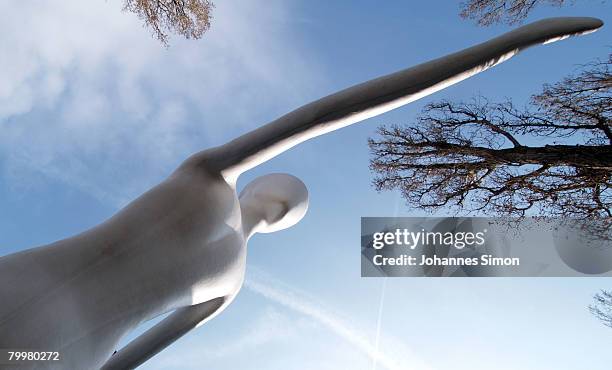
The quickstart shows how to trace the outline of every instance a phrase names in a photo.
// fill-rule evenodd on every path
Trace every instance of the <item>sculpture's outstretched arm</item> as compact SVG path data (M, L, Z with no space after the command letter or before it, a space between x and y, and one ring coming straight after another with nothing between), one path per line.
M525 48L591 32L602 26L603 22L595 18L575 17L546 19L524 26L483 43L443 57L388 75L362 83L315 101L289 113L268 124L241 136L222 146L198 153L190 158L190 162L211 164L228 179L235 179L241 173L261 163L306 140L394 109L449 86L506 60Z
M140 365L158 353L188 332L206 320L210 319L224 304L226 300L223 298L218 298L195 305L178 309L167 317L114 354L101 369L106 370L133 369Z

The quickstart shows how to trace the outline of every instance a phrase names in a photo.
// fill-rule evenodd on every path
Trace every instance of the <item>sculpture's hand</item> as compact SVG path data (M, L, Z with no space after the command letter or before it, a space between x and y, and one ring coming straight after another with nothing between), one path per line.
M196 154L189 160L212 166L221 171L226 179L233 180L241 173L308 139L383 113L401 106L449 86L506 60L525 48L591 32L602 26L602 21L594 18L569 17L547 19L530 24L483 43L456 53L351 87L306 105L266 125L244 135L222 146Z
M103 370L120 369L132 369L137 367L161 351L172 343L197 326L212 318L226 303L226 298L217 298L212 300L195 305L178 309L156 325L132 341L127 345L113 355L102 368Z

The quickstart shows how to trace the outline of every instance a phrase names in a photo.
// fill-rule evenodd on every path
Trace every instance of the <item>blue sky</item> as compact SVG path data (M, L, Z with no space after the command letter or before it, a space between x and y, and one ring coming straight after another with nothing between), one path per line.
M171 40L171 47L165 50L131 14L120 13L120 0L88 2L0 2L0 213L0 254L6 254L66 237L103 221L136 196L163 179L189 154L235 137L301 105L342 88L466 47L511 29L507 26L480 28L459 18L456 1L265 1L217 1L211 31L200 41ZM585 309L595 291L611 286L610 280L594 278L565 279L360 279L360 216L415 215L395 192L378 193L372 188L367 141L379 124L411 122L425 103L437 99L468 99L476 93L498 99L509 97L522 104L546 82L555 82L589 59L608 55L612 32L609 25L594 34L532 49L493 69L408 106L301 145L240 177L239 188L255 177L272 172L288 172L301 178L310 190L310 209L303 221L289 230L255 237L250 241L246 287L224 313L146 363L144 369L451 369L608 369L604 358L612 340L612 331L596 321ZM565 15L596 16L611 24L609 3L585 2L563 8L540 7L529 20Z

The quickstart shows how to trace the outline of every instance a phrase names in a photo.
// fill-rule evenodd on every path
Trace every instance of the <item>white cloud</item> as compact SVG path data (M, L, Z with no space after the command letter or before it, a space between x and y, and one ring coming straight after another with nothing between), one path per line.
M216 3L212 28L201 40L191 42L173 37L170 49L164 49L133 14L121 12L122 1L71 1L56 2L26 1L0 3L0 126L0 155L6 159L5 175L10 173L14 181L28 181L32 171L66 182L105 200L121 204L160 178L190 152L227 140L238 133L265 122L256 122L287 105L298 105L320 79L293 31L291 3L278 0L266 2L265 7L255 1L221 1Z
M401 343L401 339L381 336L381 346L377 349L375 344L364 335L364 330L360 330L358 326L352 321L342 319L340 315L335 314L310 298L304 293L271 278L256 269L251 268L251 273L245 283L245 287L281 305L291 309L315 321L338 336L381 367L389 370L430 369L426 364Z
M294 320L286 314L270 306L254 320L254 322L248 327L230 343L218 344L208 351L208 357L223 358L242 354L246 351L260 348L275 341L284 341L296 339L300 330L309 325L306 321Z
M270 277L259 269L250 267L245 289L233 305L240 305L230 309L212 322L198 328L144 364L143 369L198 369L203 367L216 369L257 368L292 370L329 370L341 368L371 370L375 358L378 362L378 369L405 370L424 370L431 369L403 343L402 339L382 333L380 351L375 350L374 339L365 334L373 331L365 329L352 317L334 312L307 294Z
M197 329L188 336L144 364L144 368L153 369L164 369L173 368L182 369L199 368L204 364L215 367L222 363L224 368L230 368L237 363L255 353L267 354L271 356L264 355L262 360L269 364L280 356L269 349L276 348L282 344L299 342L304 339L302 335L316 326L312 321L306 318L296 318L288 312L284 312L273 306L267 306L261 311L257 310L249 317L243 318L246 325L233 335L225 336L211 337L210 333L206 333L206 326Z

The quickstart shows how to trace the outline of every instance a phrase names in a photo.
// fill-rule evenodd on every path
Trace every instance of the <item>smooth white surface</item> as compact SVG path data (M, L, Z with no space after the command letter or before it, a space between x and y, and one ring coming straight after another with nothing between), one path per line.
M51 244L0 258L0 348L36 348L61 351L65 361L58 368L96 369L108 360L120 338L141 323L166 312L179 309L158 327L114 356L113 367L145 360L164 347L154 343L170 343L196 322L201 323L217 314L230 303L242 285L246 262L246 241L253 232L268 232L292 225L303 216L307 205L307 192L299 180L283 175L264 176L246 188L239 200L235 188L235 182L240 173L308 139L393 109L450 85L497 64L527 47L563 37L585 33L601 26L601 21L590 18L557 18L534 23L469 49L347 89L307 105L229 143L197 154L188 159L166 180L138 198L106 222L79 235ZM187 307L213 301L222 303L217 307L200 311Z
M306 213L308 208L308 191L304 183L296 177L286 174L269 174L255 179L244 188L239 197L242 214L242 224L245 235L250 236L254 233L269 233L282 230L291 227L300 221Z

